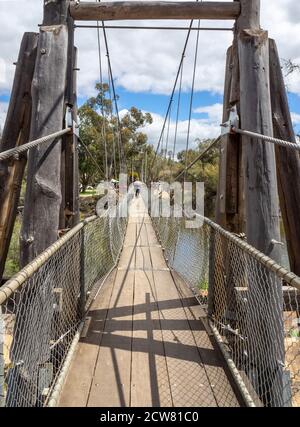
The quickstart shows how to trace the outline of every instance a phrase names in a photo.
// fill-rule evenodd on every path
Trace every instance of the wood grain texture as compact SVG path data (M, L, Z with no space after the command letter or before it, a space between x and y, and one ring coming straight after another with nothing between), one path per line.
M57 406L65 407L76 406L74 407L86 406L88 402L92 380L94 375L95 366L98 356L108 311L116 277L116 271L115 269L106 280L104 285L101 289L101 298L98 298L92 305L87 323L88 331L88 338L81 337L74 355L76 362L72 364L67 376L63 392Z
M4 127L0 145L0 151L4 151L28 142L30 130L32 104L31 91L31 87L34 71L36 58L38 38L38 34L34 33L25 33L22 40L14 79L6 121ZM2 277L15 221L23 177L26 164L26 156L22 156L19 160L15 160L0 162L0 278Z
M133 299L134 281L134 271L127 272L118 270L108 312L98 357L90 390L90 393L87 406L98 407L128 407L130 403L131 377L131 358L132 336ZM125 306L131 307L126 316L116 314ZM127 323L128 327L122 327L123 322Z
M51 244L58 239L59 218L61 199L61 183L60 179L61 165L61 140L43 144L31 150L29 154L27 184L23 224L21 234L21 265L23 266L27 264ZM67 64L68 33L66 25L41 27L37 52L37 58L32 87L32 115L30 139L33 140L62 129L65 110L64 100L65 96Z
M195 298L194 303L187 307L185 305L184 310L199 350L200 357L202 358L202 362L205 367L206 373L211 385L218 406L223 407L237 407L241 405L241 401L238 399L239 394L236 390L236 394L232 393L232 388L233 380L229 382L230 375L227 367L220 354L217 350L217 345L214 340L213 335L208 325L206 313ZM176 272L172 272L172 276L177 288L179 294L182 299L188 298L192 300L194 297L191 291L186 285L186 284ZM203 328L193 328L194 321L199 321L206 326ZM207 351L209 351L210 357L209 362L207 359ZM214 363L210 363L213 359Z
M58 25L65 24L67 21L69 13L69 7L70 1L68 0L44 0L44 8L43 25L47 26L50 25Z
M292 150L277 146L275 148L277 164L277 170L279 194L281 211L283 219L285 231L290 264L290 268L295 274L300 275L300 216L298 211L300 204L300 158L298 153ZM269 39L270 53L270 71L272 112L274 132L274 137L296 143L294 131L289 108L287 95L281 68L280 61L275 41Z
M279 218L279 202L278 198L275 156L274 146L256 139L242 136L244 155L245 187L246 231L248 243L278 262L280 258L278 245L272 244L272 240L280 241ZM269 75L269 45L267 32L259 30L243 30L238 37L238 44L240 71L240 86L241 90L240 109L241 128L247 130L269 136L273 136L273 127L271 109L270 82Z
M78 224L80 220L79 203L79 180L78 147L78 137L74 134L69 134L64 136L65 154L64 164L65 170L65 197L64 210L65 224L66 228L71 228ZM72 79L67 78L67 88L66 103L72 108L73 120L78 124L77 107L77 50L69 41L69 46L68 50L73 50L73 55L69 53L69 57L72 62ZM73 31L71 31L72 36L71 38L73 43ZM70 36L70 29L69 31L69 38Z
M229 134L222 138L220 150L219 173L219 178L216 211L216 222L230 232L238 233L242 233L242 210L240 204L240 194L241 189L240 168L241 145L239 135ZM239 67L237 49L235 41L234 45L229 48L227 52L225 78L224 94L223 113L223 124L229 120L230 110L235 105L239 110Z
M179 290L169 270L163 269L166 265L162 252L154 235L154 231L145 210L141 209L145 216L130 217L125 240L127 244L117 270L115 280L101 290L88 316L91 320L85 337L81 339L61 395L60 406L128 407L215 406L238 406L237 400L218 353L212 344L200 319L193 317L188 307L198 304L189 291L183 292ZM133 201L133 205L139 210L141 206L141 198ZM111 298L107 298L111 287Z
M274 144L263 142L259 139L242 136L243 152L246 225L246 232L247 242L271 258L280 263L280 247L274 241L280 241L279 218L279 205ZM240 128L264 135L273 136L273 129L271 105L269 62L269 43L267 31L251 29L241 31L238 36L238 43L240 70L240 86L241 90L240 109ZM260 348L259 356L256 354L254 363L258 369L268 372L274 372L274 366L278 366L278 360L284 360L284 329L282 319L277 313L281 312L283 304L282 287L280 280L274 280L272 274L264 273L263 286L264 292L257 301L257 284L262 281L260 272L255 269L245 267L249 289L249 306L259 304L263 307L268 307L270 311L268 322L262 308L256 308L256 317L250 314L248 320L249 329L255 331L256 334L248 333L250 348ZM283 369L278 367L272 377L262 385L263 380L258 378L255 387L257 391L263 387L271 391L263 396L264 404L274 406L281 406L283 397Z
M154 2L150 1L144 2L139 1L133 2L105 2L97 3L87 2L77 3L73 1L70 4L70 12L74 20L83 20L87 21L92 20L115 20L160 19L220 19L225 20L238 18L240 11L240 4L237 2L200 2L198 3L189 1L185 2Z
M237 20L237 30L250 29L260 29L260 0L233 0L240 3L241 8L240 15Z

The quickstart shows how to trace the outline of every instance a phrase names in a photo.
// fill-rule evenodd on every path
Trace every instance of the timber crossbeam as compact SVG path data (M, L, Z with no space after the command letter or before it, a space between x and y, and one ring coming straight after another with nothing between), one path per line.
M140 1L112 2L100 2L102 3L89 2L79 3L73 0L70 4L70 14L74 20L83 20L87 21L96 20L102 21L119 20L140 20L163 19L198 19L221 20L234 20L240 16L241 7L240 2L193 2L189 1L185 2Z

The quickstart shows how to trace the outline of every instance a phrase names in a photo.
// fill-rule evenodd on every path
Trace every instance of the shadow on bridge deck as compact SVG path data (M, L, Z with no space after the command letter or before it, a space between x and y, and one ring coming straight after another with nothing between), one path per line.
M82 336L78 345L64 386L60 397L59 406L95 406L99 407L174 406L241 406L232 386L222 358L203 323L204 313L190 291L180 278L168 269L149 217L143 208L142 199L133 200L123 251L117 269L111 273L91 307Z

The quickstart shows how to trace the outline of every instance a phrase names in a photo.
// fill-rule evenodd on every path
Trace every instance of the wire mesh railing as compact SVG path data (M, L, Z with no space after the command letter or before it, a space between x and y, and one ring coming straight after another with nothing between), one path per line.
M12 279L0 288L0 406L17 407L37 407L46 405L61 371L77 330L90 303L106 277L116 264L121 250L126 229L127 219L120 216L117 208L113 216L108 210L105 215L88 219L78 225L48 249Z
M222 342L222 347L233 366L248 400L252 406L300 406L300 278L289 272L239 238L227 232L206 218L201 228L186 228L184 218L171 218L152 218L155 229L163 247L169 266L177 272L192 289L207 312L211 326Z

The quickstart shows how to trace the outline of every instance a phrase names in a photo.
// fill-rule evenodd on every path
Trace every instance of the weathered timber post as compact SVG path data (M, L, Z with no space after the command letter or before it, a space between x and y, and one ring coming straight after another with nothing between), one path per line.
M78 162L78 139L75 133L67 134L63 138L61 174L62 198L60 217L60 227L61 229L74 227L79 221L79 185ZM77 125L77 95L76 91L77 81L77 50L74 46L74 22L70 14L67 19L68 29L68 57L65 105L69 112L69 119Z
M68 47L68 28L67 24L68 6L68 0L55 0L50 2L44 1L44 20L40 30L35 71L32 88L32 97L33 101L30 139L35 139L52 133L63 128L64 124L66 79L67 71ZM21 235L21 265L24 266L50 245L58 238L59 218L61 199L61 184L60 180L61 164L61 141L51 141L31 150L29 154L27 184L24 212L24 217Z
M241 187L240 182L241 147L239 135L231 134L223 135L220 154L218 197L217 213L216 218L218 223L224 228L229 231L237 234L243 232L243 225L241 213L241 208L242 204L239 195ZM226 295L223 307L220 303L216 309L215 316L221 318L225 324L229 324L234 330L235 326L235 306L236 302L235 298L234 287L236 284L234 280L234 271L232 268L232 260L231 247L226 239L219 236L221 251L216 251L214 262L214 274L223 280L214 280L219 287L214 293L221 295ZM223 123L229 120L230 111L235 105L239 111L239 72L237 48L237 41L235 37L233 44L227 51L225 80L223 114ZM230 333L227 337L229 344L234 345L234 337Z
M282 284L273 275L265 270L260 272L262 267L246 265L245 270L247 274L248 287L247 310L247 328L245 332L247 337L247 353L250 357L247 369L257 392L266 406L283 406L283 378L284 348L284 335L282 311L283 303ZM236 29L238 46L240 77L240 128L269 136L273 135L269 69L269 48L268 33L260 28L259 10L260 0L241 0L241 15L237 22ZM280 261L278 246L275 242L280 240L279 217L279 203L278 199L275 154L274 146L269 143L265 143L258 139L242 136L244 176L245 207L246 225L246 235L248 243L275 260Z
M31 112L31 87L35 64L38 38L38 34L34 33L25 33L22 40L17 64L10 102L0 147L0 151L4 151L10 149L28 142L30 130ZM16 217L23 176L27 158L23 156L18 159L13 159L6 161L0 162L0 281L3 274L8 251Z
M36 368L51 360L51 350L49 344L54 333L52 322L55 315L55 297L53 289L53 281L50 276L46 275L42 282L35 282L20 295L21 300L18 306L15 319L15 333L10 353L10 357L14 366L9 372L7 384L7 406L42 406L44 398L44 390L40 388L40 379L41 371ZM32 113L30 139L36 139L64 128L68 41L67 15L68 11L68 1L62 0L44 0L44 20L40 30L35 68L31 90L32 94ZM23 222L21 234L21 264L25 265L38 255L58 238L59 218L61 199L61 184L60 180L61 164L61 141L51 141L30 150L28 163L27 182ZM32 333L32 323L44 313L44 307L47 307L47 319L42 323L42 327ZM18 344L22 336L23 344L21 352ZM22 365L16 363L20 358L24 361ZM14 389L21 389L23 393L16 393Z
M5 373L5 369L4 350L4 334L5 326L3 318L2 309L1 305L0 308L0 408L5 406L5 376L4 378Z
M80 221L79 208L79 175L78 152L78 139L75 133L65 136L65 205L64 209L67 228L75 226ZM70 93L67 99L67 105L71 110L72 119L76 127L77 123L77 95L76 91L77 81L77 50L73 45L68 48L72 49L73 53L70 59L71 68L70 75L72 75L72 79L68 80L68 86Z
M275 153L274 146L268 143L264 143L257 139L242 136L244 154L246 229L247 241L256 248L279 262L279 255L278 246L272 242L280 240L279 217L279 206L277 188ZM249 11L248 29L246 19L243 15L243 1L242 6L242 14L241 21L237 21L239 59L240 69L240 113L241 125L243 129L271 136L273 135L269 72L269 57L268 34L259 28L259 19L256 13ZM253 0L244 3L247 5L246 12L250 6L253 2L253 8L256 12L260 0Z
M234 233L239 234L245 231L245 225L243 183L242 146L239 135L231 133L223 136L220 152L219 175L218 193L217 194L216 219L217 223L227 230ZM232 262L233 256L238 256L232 254L232 247L227 240L219 236L221 251L216 252L214 261L216 277L223 278L215 281L219 288L215 290L215 294L226 295L223 306L220 304L216 309L215 316L221 318L225 324L230 324L232 329L236 329L236 308L235 285L237 287L235 270L232 266ZM235 107L239 114L240 108L240 96L239 63L237 44L237 34L235 34L233 44L227 51L224 94L223 117L223 123L228 122L231 109ZM232 347L236 346L234 336L225 332L226 338Z
M240 10L239 4L231 1L225 2L209 2L180 1L174 2L162 1L147 1L107 2L87 2L71 1L70 6L70 12L72 17L76 20L90 20L94 21L121 20L174 19L230 19L234 19L239 16Z
M282 147L276 146L275 149L277 165L277 173L280 204L283 220L291 269L295 274L300 275L300 216L298 211L300 206L300 158L298 153L293 150ZM270 60L270 76L271 94L274 137L296 143L291 117L288 104L288 100L276 45L275 40L269 40Z
M243 202L242 197L242 184L241 180L242 176L240 172L241 160L241 147L239 135L231 134L223 135L220 151L219 176L216 209L216 222L229 231L236 233L240 233L244 231L244 218L242 206ZM225 83L224 94L223 121L224 124L229 118L230 111L233 106L237 106L239 111L239 73L237 49L237 44L235 39L233 46L228 49L226 63Z

